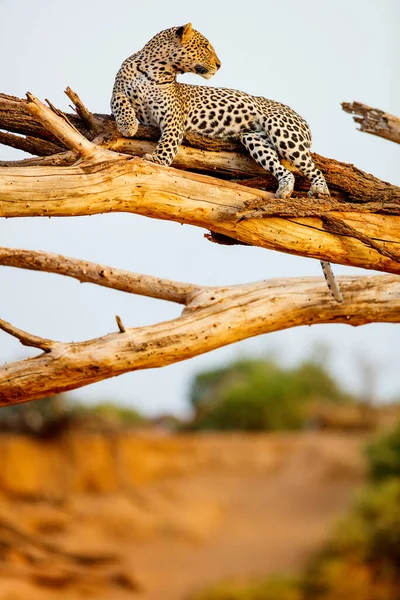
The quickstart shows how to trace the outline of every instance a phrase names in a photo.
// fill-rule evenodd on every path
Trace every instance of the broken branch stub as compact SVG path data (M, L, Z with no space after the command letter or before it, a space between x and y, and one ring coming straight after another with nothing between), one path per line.
M362 103L356 102L351 103L343 102L342 107L344 111L354 115L353 120L360 125L360 131L375 135L400 144L400 118L385 112L379 109L370 107Z

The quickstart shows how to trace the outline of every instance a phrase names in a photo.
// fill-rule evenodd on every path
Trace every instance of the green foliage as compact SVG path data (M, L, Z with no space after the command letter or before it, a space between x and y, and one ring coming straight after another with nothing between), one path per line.
M99 424L115 427L126 427L139 426L147 423L147 419L134 409L114 404L110 402L104 402L92 406L80 404L75 404L70 407L70 413L75 422L77 421L84 425L86 423L93 425Z
M314 558L303 579L303 590L306 598L322 600L347 590L350 595L374 599L398 600L400 587L400 423L393 431L378 438L368 445L367 450L368 465L371 483L363 490L349 514L338 525L330 541L321 553ZM356 588L354 573L358 575L358 588Z
M341 521L328 544L320 554L315 557L306 571L301 585L305 598L312 600L325 600L326 596L333 597L335 593L354 590L354 581L343 581L342 577L344 573L362 573L362 583L368 595L364 596L372 599L376 598L374 587L374 580L381 580L381 584L388 586L387 589L400 589L400 479L392 478L377 485L365 488L349 515ZM387 595L387 600L398 600L398 596Z
M400 421L395 429L388 434L379 438L368 445L367 450L367 455L369 467L369 474L372 481L380 481L389 477L400 477Z
M240 429L252 431L262 430L295 429L303 426L310 416L310 407L323 402L345 402L350 398L338 385L322 364L314 360L309 360L293 368L284 368L271 359L241 359L226 367L201 373L196 376L192 385L190 398L196 414L192 426L197 429Z

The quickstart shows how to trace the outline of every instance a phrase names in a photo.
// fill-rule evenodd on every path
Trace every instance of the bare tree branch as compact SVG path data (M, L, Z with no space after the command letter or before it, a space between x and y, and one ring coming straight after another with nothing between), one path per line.
M50 352L57 344L57 342L47 339L36 336L28 333L15 327L6 321L0 319L0 329L4 331L14 337L15 337L20 341L22 345L27 346L38 348L43 350L46 352Z
M274 193L277 187L276 180L250 158L240 143L208 138L188 133L185 139L186 146L182 146L174 162L174 167L189 170L196 170L220 176L242 177L263 176L258 185ZM374 202L397 203L397 210L400 199L400 189L359 170L353 166L313 154L313 158L316 164L324 173L333 196L340 201L358 203ZM120 138L113 118L108 115L93 114L100 132L104 134L104 147L123 154L140 155L151 153L160 134L158 128L140 125L135 139ZM0 93L0 128L16 133L38 137L60 143L44 126L29 113L26 101ZM93 134L84 120L73 114L67 114L68 121L87 138L93 140ZM286 167L296 172L296 181L295 190L302 193L309 190L309 182L295 171L289 163L285 163ZM39 160L36 164L47 164Z
M61 152L47 156L39 157L28 158L20 160L14 161L0 161L0 167L12 167L19 166L23 167L30 166L67 166L72 164L76 162L76 155L71 151L64 151L66 152Z
M183 304L187 303L191 297L203 290L203 286L199 286L186 283L181 283L155 277L133 273L125 270L112 268L107 266L48 252L19 249L12 249L0 247L0 265L59 274L74 278L81 282L86 282L126 292Z
M332 199L315 200L303 198L294 198L284 202L277 200L273 194L198 174L184 172L150 163L137 158L127 160L84 164L68 167L8 167L0 170L0 217L29 216L73 216L115 212L130 212L154 218L171 220L194 225L232 237L248 244L349 265L396 273L400 273L400 202L396 197L379 203L379 212L388 214L371 213L360 203L356 205Z
M174 363L253 336L296 326L320 323L344 323L359 325L374 322L400 322L400 277L388 275L369 277L340 277L339 282L346 301L340 305L331 298L323 280L315 278L301 278L290 280L273 280L244 285L221 288L208 288L193 297L180 318L150 326L126 330L122 336L120 332L79 343L64 343L53 346L50 352L34 358L5 365L0 369L0 406L22 402L73 389L133 370L158 367Z
M344 111L354 115L360 115L353 117L354 121L360 124L359 130L365 132L382 137L397 143L400 143L400 118L376 108L372 108L364 104L358 102L348 103L343 101L342 106Z
M101 127L101 123L86 107L83 103L78 95L68 86L64 92L73 103L76 109L77 113L86 125L92 135L96 135L100 131Z
M27 110L38 120L43 124L43 126L61 141L66 147L70 149L82 158L86 160L96 159L97 160L112 160L114 156L110 152L99 147L91 142L85 137L71 124L66 116L50 104L51 108L47 107L29 92L27 94L28 103L26 105Z
M122 321L120 316L118 315L116 315L116 320L119 330L121 333L125 333L126 331L125 327Z
M31 136L25 136L17 135L0 131L0 143L23 151L34 155L46 157L53 154L58 153L63 150L62 146L57 145L51 142Z

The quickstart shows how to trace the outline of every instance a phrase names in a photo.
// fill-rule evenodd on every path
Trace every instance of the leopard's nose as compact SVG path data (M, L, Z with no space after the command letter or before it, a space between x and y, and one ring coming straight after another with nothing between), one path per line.
M202 75L207 74L208 70L207 68L202 65L197 65L195 66L195 70L198 74Z
M221 63L218 59L216 62L216 66L217 70L221 67Z

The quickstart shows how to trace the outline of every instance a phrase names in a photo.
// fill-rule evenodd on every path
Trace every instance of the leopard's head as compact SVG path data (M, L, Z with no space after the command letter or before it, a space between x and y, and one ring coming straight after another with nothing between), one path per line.
M211 78L222 65L213 47L207 39L200 33L192 28L191 22L187 24L173 29L173 37L171 51L169 55L173 68L179 73L185 73L189 72L198 74L207 79Z

